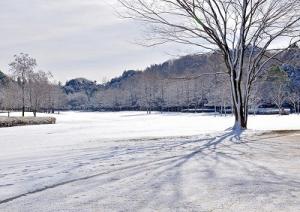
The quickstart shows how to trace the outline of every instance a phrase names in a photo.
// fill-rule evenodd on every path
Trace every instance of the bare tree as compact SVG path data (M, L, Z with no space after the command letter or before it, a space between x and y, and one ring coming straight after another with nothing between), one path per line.
M281 52L279 50L275 53L269 51L273 43L284 38L291 44L296 42L299 38L300 4L300 0L159 0L118 0L127 10L125 17L132 18L151 24L151 33L148 38L149 42L149 46L165 43L170 41L185 44L197 46L199 49L216 50L223 56L231 87L231 94L235 119L234 129L241 129L247 128L249 97L251 93L252 84L260 73L264 71L269 62Z
M249 106L255 116L258 111L258 109L261 103L262 105L263 101L263 92L262 94L261 89L263 89L261 81L257 80L253 87L251 94L249 98Z
M31 74L31 85L32 94L31 107L33 111L34 117L36 117L37 113L41 108L43 105L47 105L49 98L48 99L49 93L49 88L53 85L50 85L49 80L49 74L45 72L41 71L39 71L39 72Z
M86 109L86 103L88 102L88 98L86 94L83 92L76 92L78 93L73 93L68 95L68 105L72 107L74 109L79 110Z
M294 92L289 92L288 94L288 98L292 105L293 105L295 112L295 113L300 114L300 93L297 91L292 91Z
M283 108L282 107L288 97L288 92L289 78L286 72L285 72L278 67L274 67L266 73L266 74L262 80L264 81L263 84L264 91L266 96L265 99L270 99L271 103L276 105L279 110L279 113L283 112Z
M54 113L56 109L57 110L64 109L67 103L67 97L65 93L64 93L62 89L59 85L51 84L49 87L50 92L49 90L48 96L49 96L47 105L48 109L48 111L51 111L51 113Z
M12 110L19 109L19 108L21 104L20 99L21 96L20 87L14 82L11 81L6 84L6 86L2 89L1 94L2 92L1 98L1 107L7 111L8 113L8 118L10 115L10 113Z
M43 108L49 113L54 113L56 109L62 109L67 103L67 98L65 93L64 93L60 82L55 81L51 72L46 72L48 73L42 72L40 73L43 73L45 81L45 88L47 91L45 97L44 95L43 104Z
M26 84L28 80L28 77L31 72L33 72L34 67L37 65L35 59L30 57L28 54L26 54L22 53L18 55L14 55L14 59L15 58L13 62L9 64L11 72L12 71L14 75L14 76L18 77L21 81L22 95L22 115L24 118L25 112L25 97L26 93L25 92Z
M152 111L154 106L155 94L155 87L154 83L155 81L155 77L149 73L145 73L141 79L140 86L141 91L141 95L139 99L139 104L142 108L146 109L147 113L147 114L151 114Z
M287 91L285 85L279 82L277 82L271 91L270 95L271 95L272 102L277 106L279 110L279 114L281 114L283 111L283 107L282 109L283 104L287 99Z

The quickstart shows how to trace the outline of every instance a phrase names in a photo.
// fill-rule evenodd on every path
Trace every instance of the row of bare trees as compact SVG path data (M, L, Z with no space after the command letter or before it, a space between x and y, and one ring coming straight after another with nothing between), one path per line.
M35 59L26 54L22 53L14 56L14 61L9 64L12 75L1 87L0 94L0 107L4 110L8 111L9 116L10 111L22 109L22 116L25 116L25 111L29 111L33 112L34 116L41 110L49 112L53 112L57 108L62 108L66 103L66 97L60 86L59 86L53 82L53 78L51 72L37 71L35 69L37 64Z
M154 110L167 111L186 111L191 112L204 111L208 110L218 112L222 114L232 113L233 104L231 96L230 87L227 80L228 75L206 75L196 78L187 79L186 77L182 78L163 78L156 73L149 72L145 72L134 79L119 86L112 86L100 89L93 94L89 99L84 92L71 94L67 97L76 109L97 109L116 110L145 110L149 113ZM277 106L277 111L281 111L284 105L288 106L296 112L299 112L300 92L300 88L292 86L292 83L286 72L275 66L269 71L258 79L253 86L253 91L249 99L248 110L255 114L259 106L270 107Z
M1 108L9 111L21 109L31 111L35 114L39 111L45 111L52 112L56 109L92 109L97 110L101 109L106 110L145 110L149 113L154 110L167 111L182 111L195 112L208 110L225 114L232 113L233 104L227 75L218 73L212 74L204 74L197 77L169 77L162 77L161 72L153 71L147 71L139 73L129 81L118 86L103 86L94 92L90 93L85 91L66 94L61 86L53 83L52 74L41 71L34 71L34 69L27 69L23 72L17 72L12 68L13 79L6 82L2 88L0 94L0 100ZM248 109L255 113L260 105L276 105L279 111L283 110L283 105L287 104L293 108L295 112L299 113L300 107L300 89L296 86L291 86L291 81L286 72L276 65L256 80L249 101ZM25 57L20 61L32 60L28 55L20 54L11 67L18 67L16 64L20 57Z

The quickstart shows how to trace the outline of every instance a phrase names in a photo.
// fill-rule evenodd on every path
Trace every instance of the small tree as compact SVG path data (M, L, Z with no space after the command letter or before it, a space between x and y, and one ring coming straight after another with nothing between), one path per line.
M287 100L288 96L288 91L289 79L287 73L282 70L278 67L273 67L267 74L265 79L265 83L264 87L267 92L267 96L269 96L271 102L276 105L279 110L279 113L281 113L283 109L282 107L284 102Z
M25 99L26 93L25 88L26 90L26 84L28 80L28 78L31 72L33 72L34 69L37 64L35 59L30 57L28 54L27 54L22 53L18 55L14 55L14 59L15 58L13 62L9 64L10 68L10 69L13 73L14 76L17 77L21 85L22 93L22 115L24 118L25 112Z
M48 111L50 108L51 113L54 113L55 110L63 109L66 105L67 103L67 99L66 95L63 91L61 87L59 85L51 84L49 86L48 100L46 106L47 104Z
M5 109L8 113L8 117L10 116L10 112L15 109L17 109L19 108L21 104L20 100L21 94L19 86L14 82L10 81L11 82L8 82L2 90L2 96L1 94L2 99L1 101L3 109Z
M38 111L39 111L42 105L46 105L48 100L49 92L49 87L51 87L50 82L49 84L48 74L42 71L39 71L39 72L31 74L31 84L32 96L31 107L33 111L34 116L35 118Z
M297 91L293 91L288 93L288 98L291 104L292 104L295 111L295 113L300 114L300 93Z
M254 86L253 85L253 90L249 98L249 106L254 114L255 116L258 111L259 106L263 103L263 92L262 94L261 89L263 89L262 85L262 81L261 80L257 80Z

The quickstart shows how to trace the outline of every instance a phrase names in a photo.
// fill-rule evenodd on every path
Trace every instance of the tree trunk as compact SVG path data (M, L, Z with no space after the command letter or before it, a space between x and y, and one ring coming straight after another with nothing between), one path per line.
M22 117L26 116L25 115L25 82L24 73L22 73L22 81L23 79L22 86Z
M230 72L233 73L230 77L231 87L231 92L233 103L233 111L235 119L235 121L234 125L232 129L234 130L238 130L247 129L247 117L248 113L244 110L247 110L248 105L244 105L243 98L242 100L241 81L240 83L237 79L236 81L236 76L235 72Z
M233 130L236 130L247 129L247 117L244 116L244 113L240 112L243 111L242 106L240 105L235 105L234 107L234 111L235 123L233 127Z
M216 117L217 109L216 104L215 102L214 109L215 115Z
M278 106L279 111L278 115L282 115L282 113L283 111L281 106Z

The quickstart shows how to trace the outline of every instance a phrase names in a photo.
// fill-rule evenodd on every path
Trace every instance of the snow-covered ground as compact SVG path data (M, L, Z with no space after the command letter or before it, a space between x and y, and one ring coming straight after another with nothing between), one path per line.
M285 116L251 116L249 122L250 131L246 132L239 143L234 133L225 130L233 126L233 118L203 114L157 113L148 116L143 112L92 113L80 112L65 112L57 116L57 125L29 126L0 129L0 211L243 211L300 211L300 133L265 133L261 135L263 130L300 130L300 116L295 115Z

